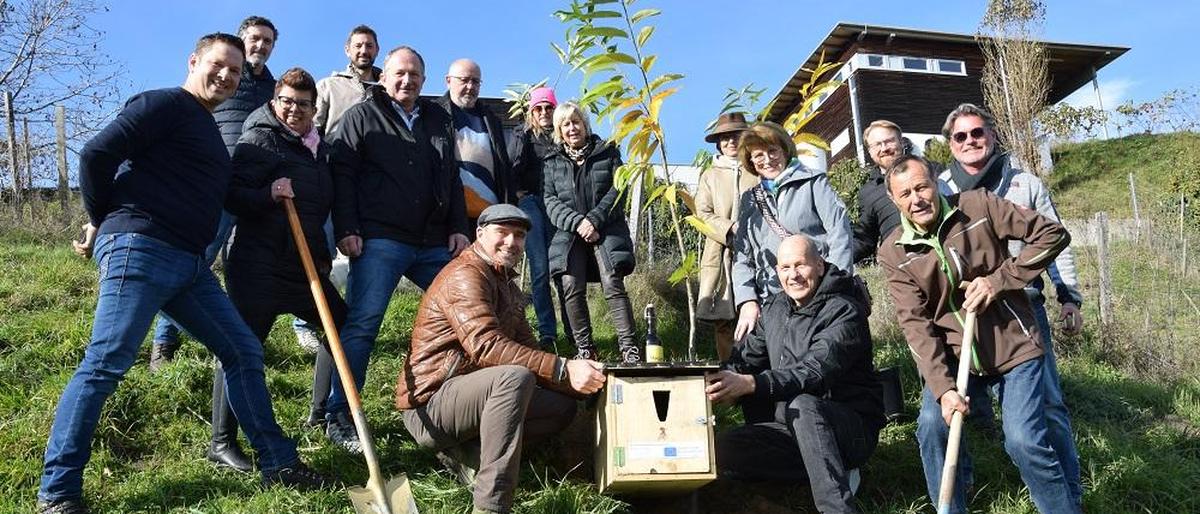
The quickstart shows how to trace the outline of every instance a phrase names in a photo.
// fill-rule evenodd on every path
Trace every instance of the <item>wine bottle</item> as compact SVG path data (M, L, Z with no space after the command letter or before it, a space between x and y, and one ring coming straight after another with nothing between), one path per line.
M664 358L664 352L660 341L656 333L656 319L655 308L653 304L647 304L645 308L645 314L647 330L645 348L645 362L650 363L656 363L663 362Z

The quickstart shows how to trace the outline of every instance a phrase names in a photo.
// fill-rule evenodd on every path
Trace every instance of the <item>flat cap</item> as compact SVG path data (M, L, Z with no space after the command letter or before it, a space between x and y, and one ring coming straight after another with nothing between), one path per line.
M527 230L531 228L531 219L519 208L510 204L505 204L501 203L492 205L486 208L480 215L477 221L477 226L482 227L491 224L516 224L522 226Z

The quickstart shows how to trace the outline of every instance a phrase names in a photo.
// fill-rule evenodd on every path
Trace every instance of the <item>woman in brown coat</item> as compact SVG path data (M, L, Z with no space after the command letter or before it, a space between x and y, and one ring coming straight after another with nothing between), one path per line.
M713 323L718 357L723 361L730 357L733 342L734 324L737 314L734 309L731 284L732 241L736 233L739 199L742 193L758 183L757 177L748 170L743 169L737 158L738 138L748 126L743 113L727 113L721 115L713 129L705 138L706 142L715 143L718 153L709 169L701 175L695 202L699 217L706 225L703 231L706 238L701 260L699 298L696 310L698 319Z

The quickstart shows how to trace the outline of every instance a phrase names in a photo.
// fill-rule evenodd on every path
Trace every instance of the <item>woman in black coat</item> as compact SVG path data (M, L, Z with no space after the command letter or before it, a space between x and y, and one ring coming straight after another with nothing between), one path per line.
M622 163L617 147L591 133L586 113L573 101L557 105L553 116L555 149L544 161L544 198L548 218L557 229L549 251L550 272L553 276L562 278L568 321L578 351L577 358L595 359L597 355L593 339L586 295L588 281L600 281L611 314L623 363L636 363L642 360L635 338L632 308L622 279L636 267L633 246L624 211L618 201L620 195L613 182L615 174Z
M237 231L226 266L226 287L233 304L254 334L265 342L277 315L288 313L317 325L321 322L282 203L284 198L292 198L311 254L336 324L340 326L345 320L346 306L328 277L332 265L330 247L323 229L333 201L332 176L326 159L327 148L313 127L316 87L312 76L298 67L286 72L276 84L274 99L251 113L232 156L234 171L225 207L238 217ZM212 462L249 472L252 464L237 445L237 422L225 398L224 374L218 364L213 383L212 440L207 455ZM319 350L314 373L313 409L318 409L328 394L333 361L324 346Z

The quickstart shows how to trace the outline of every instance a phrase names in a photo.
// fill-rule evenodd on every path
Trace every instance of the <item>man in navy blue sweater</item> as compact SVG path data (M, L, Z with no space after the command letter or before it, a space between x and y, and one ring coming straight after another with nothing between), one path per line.
M236 312L202 255L214 236L233 168L210 111L236 91L246 54L241 39L221 33L201 37L188 61L188 75L184 87L146 91L131 98L116 119L92 139L80 153L80 182L89 221L83 241L75 244L78 253L94 257L99 267L99 293L91 339L80 364L59 400L46 451L38 503L41 513L87 513L82 497L83 469L90 457L90 446L104 403L133 363L154 316L161 308L215 354L225 369L229 401L243 429L257 452L264 485L276 483L303 489L321 487L329 482L299 461L295 443L285 436L275 420L265 382L262 346Z

